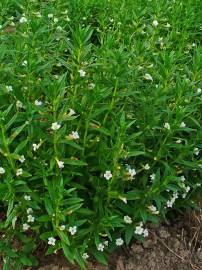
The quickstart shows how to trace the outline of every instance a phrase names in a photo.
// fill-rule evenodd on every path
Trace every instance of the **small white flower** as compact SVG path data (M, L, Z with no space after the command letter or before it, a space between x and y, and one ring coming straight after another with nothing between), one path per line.
M58 27L56 29L60 32L64 29L60 26L56 26Z
M70 135L71 138L75 140L79 139L80 137L77 131L72 131L72 133Z
M10 85L8 86L6 86L6 90L9 92L12 92L13 91L13 87Z
M199 149L198 148L194 148L194 153L195 155L199 155Z
M173 195L173 199L177 199L178 197L178 192L174 192Z
M182 196L182 198L186 198L187 194L188 193L183 193Z
M156 27L158 26L158 21L156 20L155 19L152 23L153 26Z
M25 195L24 198L26 201L30 201L31 199L32 198L28 195Z
M16 176L19 176L23 174L23 170L24 169L21 168L17 169L16 174Z
M17 109L18 107L19 109L24 107L22 102L18 100L17 99L16 105Z
M111 179L112 178L112 174L111 171L106 171L104 174L104 178L107 180Z
M105 246L108 246L109 242L106 240L103 242Z
M39 149L40 145L41 144L33 144L32 147L33 147L33 151L35 151Z
M83 253L82 258L85 260L89 258L89 257L88 253Z
M25 60L22 62L22 66L27 66L28 63L27 60Z
M34 104L37 106L39 106L43 105L43 102L39 100L35 100Z
M182 128L186 127L186 124L183 122L181 122L180 127Z
M164 128L168 129L169 131L170 129L170 124L169 123L165 123L164 126Z
M138 235L142 235L144 231L144 230L140 224L139 227L138 225L135 229L135 232L134 233Z
M202 92L201 88L198 88L197 91L198 95L199 94Z
M105 246L101 243L100 243L97 248L97 250L103 252Z
M28 213L26 214L32 214L33 213L33 209L32 208L28 208L26 212ZM29 197L30 197L30 196L29 195ZM31 198L30 199L31 201Z
M185 189L187 193L189 192L191 188L189 187L191 186L187 186Z
M183 141L180 139L179 139L175 142L178 144L179 144Z
M94 89L95 85L94 83L90 83L89 85L89 89Z
M200 187L201 185L201 183L196 183L196 187Z
M2 167L0 167L0 174L4 174L5 173L5 169Z
M65 230L65 225L61 225L60 228L61 231Z
M70 227L68 231L69 231L71 235L74 235L77 231L77 227L75 226L71 227Z
M121 201L122 200L126 205L127 203L127 199L124 197L119 197Z
M27 18L23 16L22 16L19 21L21 23L26 23L27 22Z
M146 229L144 229L143 234L144 237L148 237L148 230Z
M59 19L58 21L58 18L54 17L56 18L53 19L54 23L58 23Z
M56 246L55 245L56 239L53 237L49 237L48 240L48 245Z
M170 28L171 26L167 21L167 24L165 26L166 28Z
M65 168L64 167L64 162L62 161L57 161L58 167L61 169Z
M70 110L68 114L68 116L72 116L72 115L76 114L74 110L70 108L69 110Z
M129 168L128 171L129 174L131 178L135 178L134 177L136 174L136 170L134 169Z
M48 18L53 18L53 14L48 14Z
M158 213L159 215L159 212L156 207L157 206L152 205L148 207L152 213L157 215Z
M124 222L127 224L131 224L132 222L132 221L131 217L127 216L124 216Z
M186 179L185 178L185 177L186 176L181 176L180 178L183 183Z
M51 129L53 130L57 130L62 126L56 122L55 122L53 123L52 124Z
M119 246L123 245L124 242L122 238L118 238L117 240L116 238L116 245Z
M80 75L80 77L85 77L86 76L86 72L83 70L81 69L78 71Z
M24 155L21 155L19 159L20 162L23 163L25 162L25 158Z
M144 79L148 80L149 81L153 81L153 79L151 75L147 73L144 75Z
M151 169L150 168L150 165L147 163L148 164L144 165L144 169L147 170Z
M155 180L155 173L154 173L150 175L150 177L152 181Z
M29 223L33 223L35 219L31 214L27 216L27 222Z
M24 224L23 225L23 230L26 231L30 228L30 225L26 223Z

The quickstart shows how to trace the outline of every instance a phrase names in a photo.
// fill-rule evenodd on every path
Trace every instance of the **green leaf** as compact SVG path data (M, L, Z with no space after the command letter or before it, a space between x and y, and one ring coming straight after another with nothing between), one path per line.
M127 245L129 244L134 234L134 230L133 226L127 226L125 232L125 241Z
M97 260L99 262L107 266L108 264L106 259L103 253L99 251L95 250L92 251L94 252L92 252L94 256Z
M47 197L49 196L45 196L44 200L46 211L47 209L48 214L52 216L53 214L54 213L52 204L50 198Z
M69 165L76 166L85 166L88 164L85 162L80 160L74 159L64 159L64 163Z
M136 156L145 155L146 153L142 151L129 151L127 155L128 157L132 157Z
M59 236L62 241L63 242L69 246L70 244L69 237L68 239L67 233L63 232L64 231L57 230L57 232Z
M69 247L63 242L61 242L62 247L64 252L65 257L67 258L70 263L74 264L74 254L71 252L70 247Z

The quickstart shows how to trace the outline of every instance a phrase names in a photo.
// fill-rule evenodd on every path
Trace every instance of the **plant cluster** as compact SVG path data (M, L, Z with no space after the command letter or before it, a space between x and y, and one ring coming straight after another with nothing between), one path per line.
M69 262L78 264L84 270L88 259L92 256L102 263L107 264L107 255L117 247L130 243L132 239L142 240L149 235L148 222L156 223L161 219L167 218L174 210L183 211L194 206L201 193L202 160L201 156L202 142L201 115L202 95L200 80L200 57L199 22L200 0L178 1L139 1L75 0L71 1L59 0L44 1L34 0L1 0L0 5L0 209L0 251L4 264L4 269L21 269L25 266L37 266L37 261L33 253L43 245L46 255L62 251Z

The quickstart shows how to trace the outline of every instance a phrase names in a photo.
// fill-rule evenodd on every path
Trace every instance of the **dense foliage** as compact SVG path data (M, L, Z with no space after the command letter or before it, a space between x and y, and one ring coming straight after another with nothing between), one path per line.
M30 0L0 0L0 7L0 234L0 251L4 261L4 269L21 269L25 266L38 265L33 252L42 246L47 255L62 250L70 263L78 263L83 270L90 255L101 262L107 264L107 255L118 246L129 244L132 239L143 240L149 233L147 227L148 222L156 223L160 219L164 219L174 210L182 211L195 205L197 197L201 195L202 160L201 156L202 140L201 120L202 96L200 81L200 63L201 51L199 35L200 29L200 0L175 1L117 0L112 1L100 0L54 0L50 1Z

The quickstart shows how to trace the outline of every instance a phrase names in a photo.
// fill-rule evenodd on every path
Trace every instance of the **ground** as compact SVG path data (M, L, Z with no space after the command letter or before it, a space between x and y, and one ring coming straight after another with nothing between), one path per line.
M163 270L202 270L202 214L194 212L182 216L181 215L170 223L150 226L150 235L144 243L133 242L130 247L125 247L110 256L110 262L108 267L103 266L90 262L88 266L88 270L95 270L93 269L102 270ZM41 258L41 265L37 270L78 270L79 268L67 264L62 256L58 254L51 257ZM37 268L32 268L33 270Z

